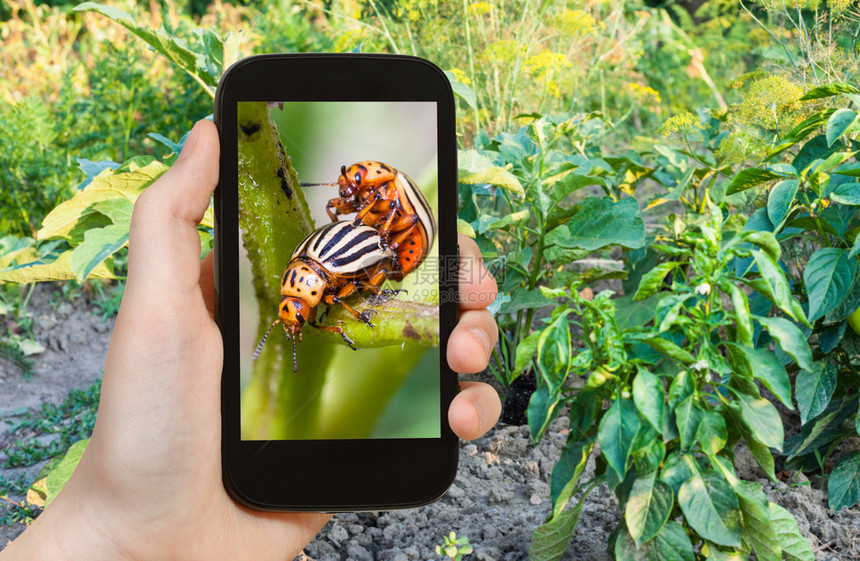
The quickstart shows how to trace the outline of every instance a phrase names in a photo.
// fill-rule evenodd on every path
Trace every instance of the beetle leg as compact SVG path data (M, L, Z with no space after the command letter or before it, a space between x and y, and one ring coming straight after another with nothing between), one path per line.
M391 230L397 232L396 236L390 240L389 244L393 249L397 249L399 245L405 241L413 232L417 226L419 220L417 215L411 215L402 217L392 224Z
M381 268L367 281L361 282L362 288L370 291L377 295L380 291L380 287L390 272L386 268Z
M353 341L348 337L340 326L323 326L312 323L310 325L315 328L320 330L329 332L338 333L352 350L358 350Z
M339 304L345 308L349 313L370 327L374 327L369 318L370 317L367 311L363 312L359 312L344 302L341 298L346 296L339 294L337 296L333 295L329 295L324 298L327 304ZM352 288L346 295L352 294L357 288L353 285L347 285ZM340 292L344 292L344 289Z
M326 211L332 222L337 222L337 215L342 214L348 214L356 211L357 210L355 201L342 198L330 199L326 206Z

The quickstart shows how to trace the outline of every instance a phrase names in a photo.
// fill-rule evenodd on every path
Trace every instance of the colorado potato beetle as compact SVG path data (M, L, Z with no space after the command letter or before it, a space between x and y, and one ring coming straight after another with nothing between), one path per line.
M340 334L349 347L356 351L354 344L340 326L322 326L315 323L317 307L321 302L330 305L339 304L356 318L373 327L367 312L360 313L343 300L351 295L364 290L378 293L383 282L394 268L396 256L392 250L383 244L379 234L375 228L346 221L330 223L318 229L304 239L294 251L280 282L281 300L278 307L278 318L271 325L254 351L253 360L257 358L273 327L279 323L283 325L286 337L293 341L293 370L297 372L296 349L296 338L301 342L301 329L306 323L317 329Z
M421 191L407 175L386 164L375 161L365 161L342 167L336 184L302 184L306 186L317 185L338 185L340 197L329 200L326 210L332 221L338 220L338 215L357 213L355 223L377 228L384 244L396 251L396 269L389 275L392 280L399 281L421 264L428 254L436 235L436 224L432 210Z

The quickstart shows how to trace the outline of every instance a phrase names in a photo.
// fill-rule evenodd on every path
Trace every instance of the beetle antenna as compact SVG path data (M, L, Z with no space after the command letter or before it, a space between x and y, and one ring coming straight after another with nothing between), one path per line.
M305 187L326 186L337 186L337 183L300 183L300 186Z
M274 326L281 322L281 319L279 318L272 323L257 346L252 356L252 362L257 360L262 349L271 331Z
M293 361L294 373L297 373L297 367L296 346L296 336L294 333L292 337L291 336L292 341Z

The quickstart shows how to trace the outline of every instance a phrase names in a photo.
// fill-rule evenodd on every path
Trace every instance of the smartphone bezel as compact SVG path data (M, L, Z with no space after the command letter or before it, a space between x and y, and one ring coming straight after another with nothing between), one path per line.
M345 54L279 54L250 57L233 64L223 75L215 95L214 120L219 129L221 144L219 185L215 193L215 317L221 329L224 345L224 367L222 377L222 476L227 491L240 503L254 509L276 511L351 511L414 507L432 502L444 494L457 473L458 440L447 424L447 408L458 389L457 374L448 368L445 351L449 334L457 322L457 269L444 265L456 257L457 176L454 98L449 81L438 67L421 58L396 55ZM238 141L237 103L241 101L432 101L437 103L438 181L438 240L440 276L440 402L441 436L437 438L405 439L242 441L240 435L238 262Z

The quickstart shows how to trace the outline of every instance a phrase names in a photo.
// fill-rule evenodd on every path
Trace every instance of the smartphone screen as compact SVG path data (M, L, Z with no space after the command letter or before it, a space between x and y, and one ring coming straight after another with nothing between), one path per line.
M299 236L294 232L267 232L290 257L280 264L280 294L263 294L262 270L255 262L268 257L246 249L247 230L272 222L272 213L288 212L283 206L267 208L242 199L250 191L239 189L239 259L240 433L242 441L377 439L435 439L441 436L439 318L438 185L437 103L430 101L272 101L267 106L285 155L297 175L283 187L291 192L285 204L306 205L310 219ZM297 302L300 317L280 309L288 302ZM248 171L240 162L238 171L240 185Z

